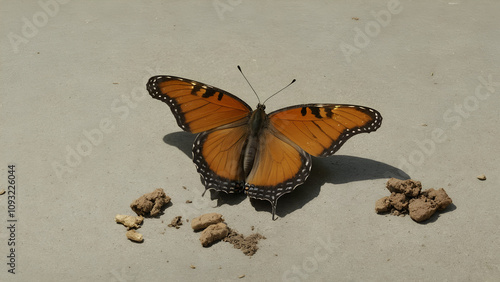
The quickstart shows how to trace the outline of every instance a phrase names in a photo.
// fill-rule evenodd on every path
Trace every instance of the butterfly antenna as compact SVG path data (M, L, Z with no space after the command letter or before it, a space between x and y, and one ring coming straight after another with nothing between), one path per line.
M260 105L260 99L256 92L246 77L242 71L241 67L238 65L237 67L238 69L245 79L255 94L259 102Z
M288 87L296 81L296 79L293 79L288 85L284 87L280 90L275 93L266 99L263 104L265 104L265 102L282 91Z

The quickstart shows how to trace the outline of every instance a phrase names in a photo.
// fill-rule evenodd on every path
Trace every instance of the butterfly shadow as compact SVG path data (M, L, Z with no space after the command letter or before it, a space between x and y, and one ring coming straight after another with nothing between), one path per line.
M312 170L310 175L305 183L299 186L291 193L285 194L278 200L277 213L278 217L283 217L301 208L310 201L318 196L322 186L327 183L334 184L342 184L359 181L378 179L384 179L393 177L401 179L409 179L410 177L407 173L393 166L373 160L359 157L344 155L335 155L327 158L313 158ZM167 144L176 147L190 158L192 158L192 145L196 135L186 132L181 131L168 134L164 136L163 141ZM215 191L211 191L211 199L218 199L218 205L224 204L235 205L243 201L246 197L243 193L239 194L231 194L219 193ZM250 199L251 203L257 211L267 211L272 212L271 206L268 201Z
M192 148L196 135L188 132L180 131L179 132L175 132L168 134L164 136L163 141L167 144L176 147L180 150L190 158L192 158Z
M393 177L401 179L409 179L410 177L407 173L397 168L387 164L373 160L359 157L344 155L335 155L327 158L313 158L312 171L305 183L297 187L293 192L283 195L278 201L276 214L280 217L284 217L289 214L300 208L318 196L322 187L327 183L334 184L342 184L359 181L378 179L384 179ZM256 210L261 211L267 211L271 212L271 207L267 201L256 200L252 199L252 203Z

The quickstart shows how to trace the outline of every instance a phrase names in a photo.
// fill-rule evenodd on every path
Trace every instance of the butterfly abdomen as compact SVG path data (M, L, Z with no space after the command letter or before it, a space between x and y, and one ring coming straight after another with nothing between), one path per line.
M243 160L243 165L245 176L248 176L252 168L255 161L255 156L256 156L259 143L260 143L259 138L261 130L264 127L266 119L266 115L264 111L264 106L259 104L256 110L252 112L251 116L249 120L249 129L250 133L248 139L246 143Z

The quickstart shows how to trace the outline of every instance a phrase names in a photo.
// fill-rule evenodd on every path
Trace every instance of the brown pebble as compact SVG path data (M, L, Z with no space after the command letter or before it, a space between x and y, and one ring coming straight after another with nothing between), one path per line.
M6 193L7 192L3 189L1 190L0 191L0 195L2 195Z
M486 176L483 174L479 175L478 174L477 179L478 179L482 181L486 180Z
M420 198L419 198L411 200L409 206L409 213L411 218L417 222L419 222L424 221L428 219L436 212L437 208L437 207L434 202L424 197Z
M139 215L146 216L151 216L153 217L159 214L163 206L170 202L171 198L166 195L163 189L159 188L154 191L150 193L145 194L139 198L135 200L130 205L131 209Z
M168 224L168 227L176 227L174 228L179 229L182 224L183 226L182 220L182 216L177 216L173 218L170 224Z
M202 245L202 246L206 247L211 245L211 244L224 238L229 234L229 229L225 223L220 222L220 223L210 225L204 230L202 232L199 239Z
M139 233L134 229L132 229L126 232L126 237L130 240L136 242L143 242L143 235Z
M390 207L389 195L376 201L375 205L375 209L376 213L388 212Z
M396 210L401 211L405 210L408 206L408 202L406 196L403 194L392 192L389 198L390 205L396 209Z
M142 216L138 216L120 215L119 214L115 216L115 221L122 224L129 229L134 228L139 228L142 223L144 218Z
M443 210L449 205L452 203L452 199L447 195L446 191L442 188L436 190L432 188L429 189L424 191L423 190L422 194L436 203L438 210Z
M404 194L409 197L417 197L419 194L421 190L422 186L420 181L415 181L411 179L405 180L401 180L394 178L392 178L388 180L386 184L386 188L391 192L399 193Z
M224 221L221 214L215 213L207 213L195 218L191 220L191 226L195 231L203 229L209 226L210 225L219 223L223 221Z

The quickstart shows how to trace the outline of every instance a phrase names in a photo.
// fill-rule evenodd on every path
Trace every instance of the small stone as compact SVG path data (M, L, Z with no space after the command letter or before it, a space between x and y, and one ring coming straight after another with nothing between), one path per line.
M217 241L218 241L226 237L229 233L229 229L225 223L219 222L221 223L214 224L209 226L204 230L202 232L200 237L200 241L202 245L202 246L206 247Z
M436 212L437 208L435 202L424 197L420 198L410 200L409 209L409 213L411 218L417 222L421 222L426 220L428 219Z
M168 227L173 227L177 229L179 229L182 224L183 224L182 221L182 216L177 216L170 222L172 223L168 224Z
M407 209L408 205L408 201L405 195L403 194L393 192L389 198L388 200L391 206L395 208L396 210L401 211Z
M479 175L478 174L477 179L478 179L482 181L486 180L486 176L483 174Z
M389 197L387 196L376 201L375 205L375 209L376 213L380 213L389 211L390 205Z
M150 193L145 194L136 200L130 205L131 209L139 215L145 216L149 216L153 217L158 215L161 211L162 207L170 202L171 198L166 195L163 189L159 188L154 191Z
M132 229L126 232L126 234L127 238L132 241L137 242L143 242L143 235L137 232L136 230Z
M129 229L134 228L139 228L139 225L141 225L143 221L144 218L141 216L137 216L121 215L119 214L115 216L115 221L122 224Z
M219 223L223 221L224 221L221 214L215 213L207 213L193 219L192 218L191 225L192 229L196 231L199 230L203 229L209 226L210 225Z
M423 195L435 202L436 206L437 206L438 210L443 210L449 205L452 203L452 199L447 195L446 191L442 188L436 190L432 188L429 189L424 191L423 190L422 195Z

